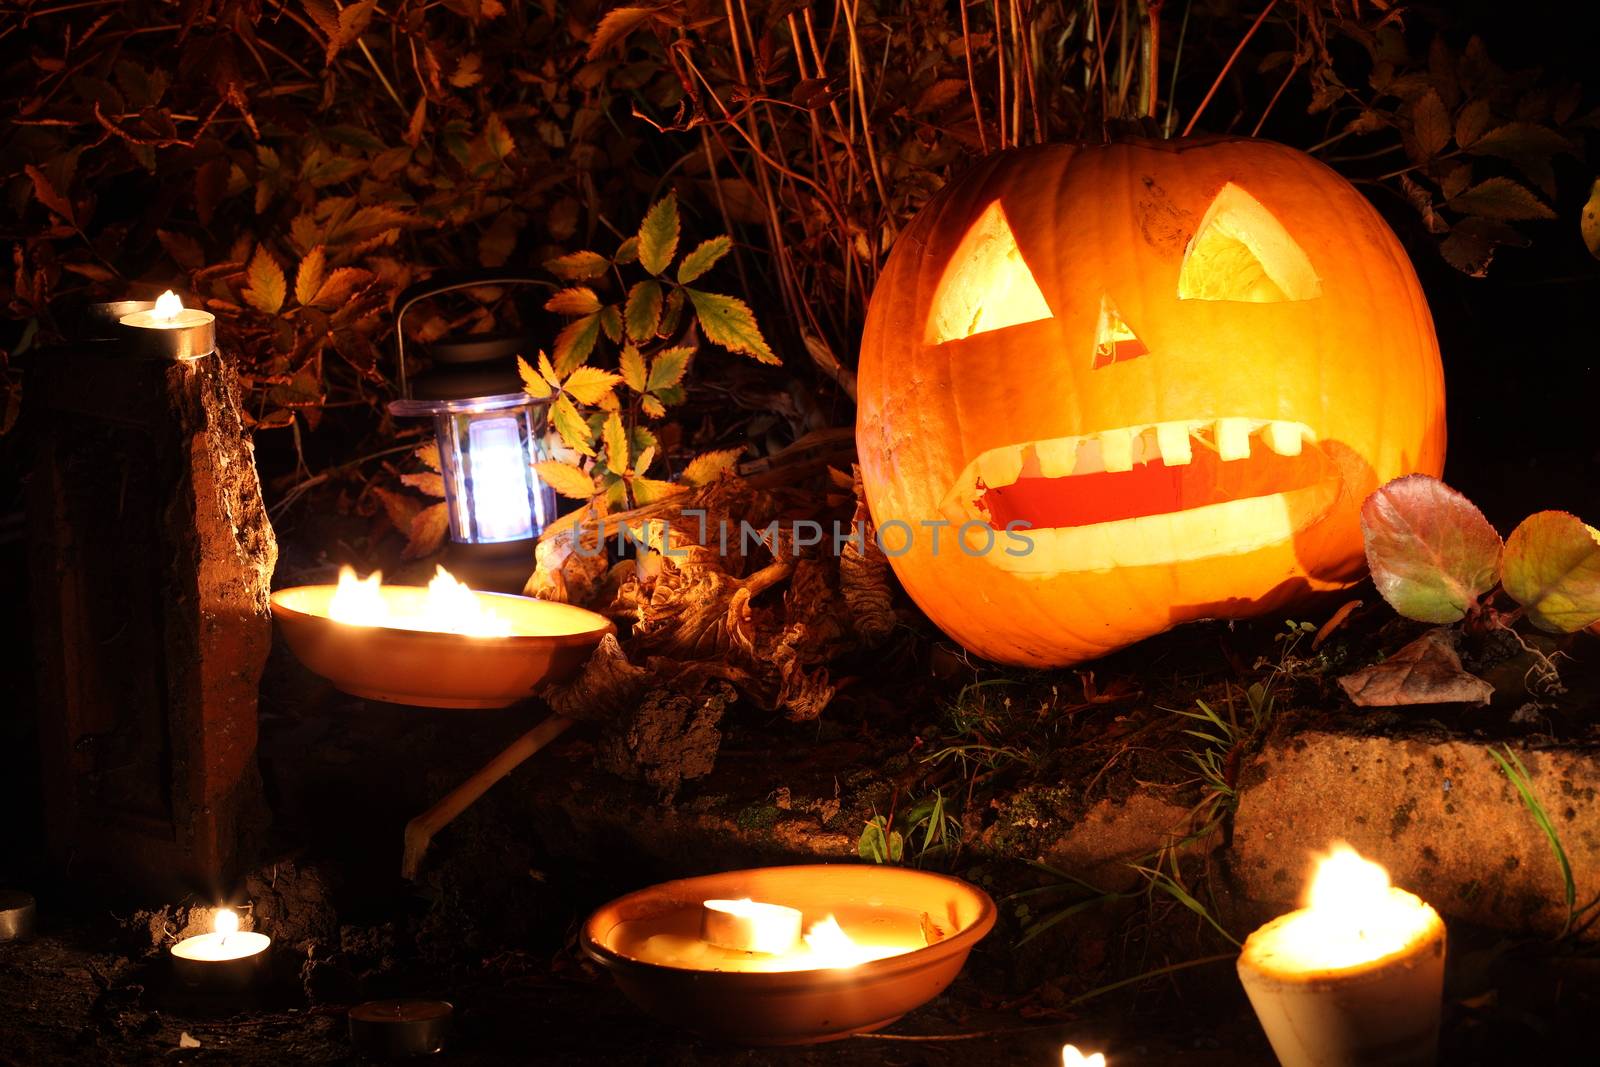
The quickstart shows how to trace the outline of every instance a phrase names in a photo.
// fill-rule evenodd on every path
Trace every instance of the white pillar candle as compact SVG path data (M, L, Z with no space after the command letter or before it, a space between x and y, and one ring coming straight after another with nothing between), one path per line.
M787 906L758 902L745 898L736 900L706 900L702 902L701 925L701 939L713 945L732 950L778 955L790 952L798 944L801 934L802 912Z
M1272 920L1249 936L1238 962L1238 973L1274 1051L1283 1067L1428 1067L1436 1062L1445 951L1445 927L1435 910L1414 895L1391 885L1386 871L1340 843L1320 862L1309 891L1307 907Z

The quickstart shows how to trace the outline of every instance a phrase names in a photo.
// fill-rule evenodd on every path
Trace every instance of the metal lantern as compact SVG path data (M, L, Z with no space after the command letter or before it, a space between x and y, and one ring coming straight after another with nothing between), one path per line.
M533 566L533 542L555 515L555 493L537 477L531 464L549 458L544 445L545 403L525 393L515 360L530 347L530 338L522 335L478 334L440 338L427 344L433 366L410 382L407 378L403 316L422 299L473 286L544 283L531 277L492 272L438 277L403 290L396 303L396 332L401 398L391 402L388 409L396 416L433 418L449 519L448 566L470 584L481 589L519 591Z

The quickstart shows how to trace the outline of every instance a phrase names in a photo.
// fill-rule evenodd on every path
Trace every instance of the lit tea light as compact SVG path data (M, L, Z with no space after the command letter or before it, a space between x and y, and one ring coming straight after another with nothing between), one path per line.
M239 930L239 917L231 908L216 909L213 916L213 932L188 938L174 944L170 951L174 970L181 984L189 988L219 991L243 989L252 983L272 940L264 934Z
M124 315L120 320L121 326L131 332L130 339L136 353L144 357L171 360L199 358L215 351L215 317L208 312L184 307L181 299L169 289L157 299L153 308Z
M511 621L494 613L474 591L454 578L444 567L439 566L424 595L414 587L383 587L381 572L375 571L365 579L359 579L349 566L341 568L337 586L328 608L328 617L338 622L356 626L373 626L484 637L509 637L517 631Z
M1285 1067L1340 1067L1431 1064L1435 1061L1441 1008L1446 928L1435 910L1416 896L1391 885L1387 872L1340 842L1319 862L1307 895L1307 906L1266 923L1246 940L1237 970L1277 1057Z
M1065 1044L1062 1049L1062 1067L1106 1067L1107 1061L1105 1055L1099 1052L1088 1054L1081 1052L1075 1045Z
M802 914L799 910L781 905L757 902L749 898L734 900L707 900L702 903L701 938L712 945L731 950L779 955L793 950L801 938Z

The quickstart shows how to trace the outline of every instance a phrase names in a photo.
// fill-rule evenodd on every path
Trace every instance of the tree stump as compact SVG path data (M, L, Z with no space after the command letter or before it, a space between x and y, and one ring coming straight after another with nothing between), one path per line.
M258 683L270 645L269 586L277 555L231 370L217 354L175 362L130 359L104 343L59 350L42 357L28 384L24 415L33 448L29 492L29 528L47 842L54 857L74 870L103 872L127 888L154 892L223 891L241 870L267 819L256 757Z

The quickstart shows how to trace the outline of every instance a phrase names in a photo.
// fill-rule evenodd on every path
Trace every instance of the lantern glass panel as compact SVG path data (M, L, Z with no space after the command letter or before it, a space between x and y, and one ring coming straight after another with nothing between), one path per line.
M555 494L534 475L531 465L548 458L534 416L537 404L481 410L449 410L436 413L435 420L452 540L462 543L496 543L536 537L555 514Z

